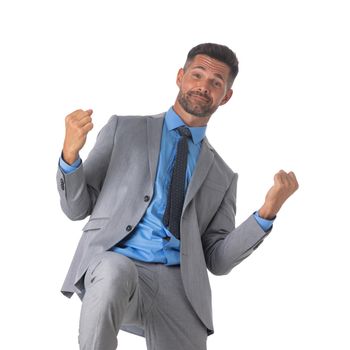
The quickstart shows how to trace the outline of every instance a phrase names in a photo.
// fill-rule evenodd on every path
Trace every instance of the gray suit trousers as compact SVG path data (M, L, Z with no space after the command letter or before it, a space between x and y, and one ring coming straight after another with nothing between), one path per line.
M118 344L117 336L120 329L145 337L148 350L206 350L207 329L195 313L185 294L179 266L167 266L163 264L141 262L111 251L107 251L96 256L92 259L84 279L86 291L82 301L79 329L79 342L81 350L115 350Z

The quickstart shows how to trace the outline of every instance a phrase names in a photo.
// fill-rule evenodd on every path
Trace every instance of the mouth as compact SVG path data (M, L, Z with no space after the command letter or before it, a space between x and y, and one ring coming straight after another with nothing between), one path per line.
M209 103L211 100L208 98L202 95L201 95L194 93L190 93L189 96L191 98L193 98L197 100L202 102Z

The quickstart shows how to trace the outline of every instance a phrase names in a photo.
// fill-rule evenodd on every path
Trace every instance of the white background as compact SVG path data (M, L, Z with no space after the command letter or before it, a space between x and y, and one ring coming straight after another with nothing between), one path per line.
M93 108L94 127L81 154L84 160L93 146L97 133L112 114L148 114L164 112L174 103L177 92L175 77L191 47L203 42L215 42L228 45L236 52L240 62L240 72L234 84L234 93L230 102L218 110L208 124L207 135L211 143L235 172L239 172L237 224L241 223L262 204L267 191L273 183L273 175L281 169L295 171L301 187L287 202L279 214L271 234L253 254L226 276L210 276L212 286L215 334L208 338L208 349L270 350L321 349L349 349L349 262L349 127L345 126L349 113L350 52L349 47L349 12L344 1L271 1L127 1L14 1L1 1L0 15L1 199L1 265L0 345L1 349L78 349L77 341L80 300L75 296L70 300L61 295L60 288L79 239L84 222L72 222L61 212L55 179L57 164L64 138L64 116L79 108ZM120 349L146 349L143 338L119 332Z

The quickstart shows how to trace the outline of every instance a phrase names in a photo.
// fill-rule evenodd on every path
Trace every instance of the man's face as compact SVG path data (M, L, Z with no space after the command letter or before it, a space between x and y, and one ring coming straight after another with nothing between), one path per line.
M205 55L199 54L194 57L188 66L179 70L177 78L177 84L180 90L177 99L179 103L186 112L197 117L210 117L217 109L221 105L225 104L230 98L232 94L232 90L228 88L228 84L230 69L228 65L210 57Z

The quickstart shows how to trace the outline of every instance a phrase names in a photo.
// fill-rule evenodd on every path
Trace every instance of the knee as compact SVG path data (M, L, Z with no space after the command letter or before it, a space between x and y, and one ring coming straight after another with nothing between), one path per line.
M125 256L114 252L105 252L98 260L91 272L90 276L92 281L97 280L103 280L105 284L110 287L115 286L113 287L119 286L125 284L129 285L130 284L136 283L138 276L137 268L132 260Z

